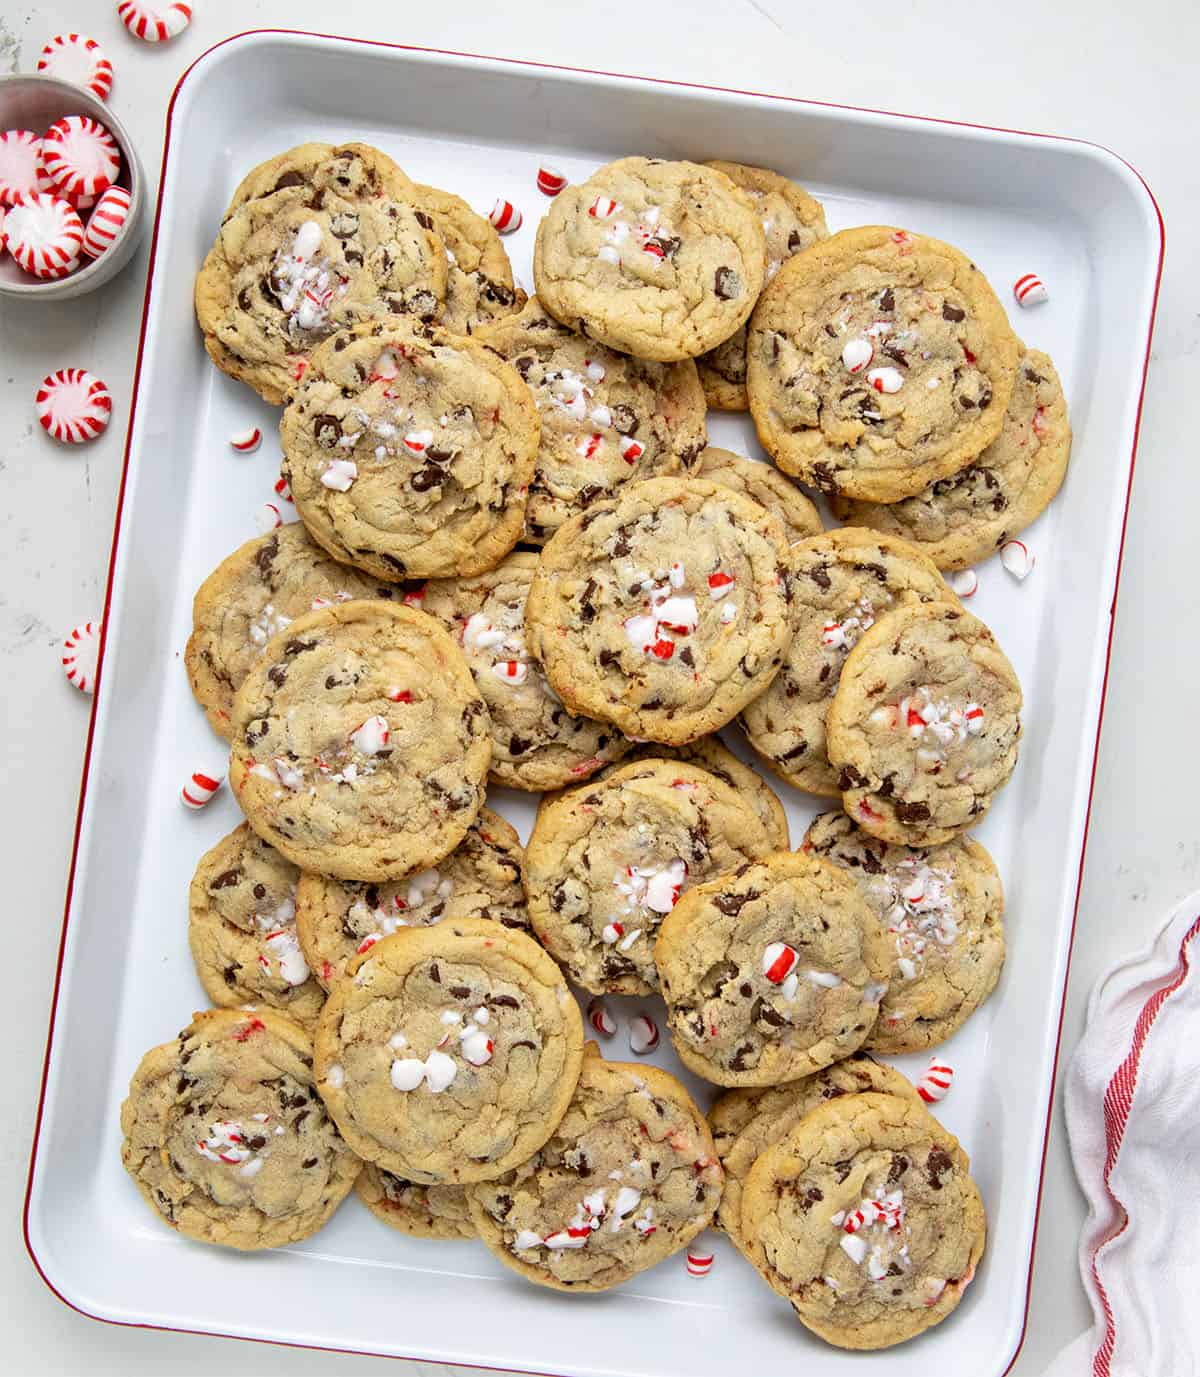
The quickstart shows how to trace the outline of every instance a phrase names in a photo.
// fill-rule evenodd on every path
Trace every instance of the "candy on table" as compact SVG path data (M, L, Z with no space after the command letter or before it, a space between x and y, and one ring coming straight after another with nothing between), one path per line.
M187 808L195 810L205 807L220 789L223 778L221 774L211 774L200 771L192 773L183 786L181 792L181 801Z
M290 503L294 503L294 499L290 487L288 480L281 474L276 480L274 484L274 492L282 499Z
M102 101L107 99L111 91L113 80L113 68L100 45L92 38L74 33L54 36L43 48L36 65L37 71L86 89Z
M951 575L950 584L953 590L960 598L965 599L974 596L979 586L979 579L974 570L967 569L958 571Z
M521 212L510 202L502 198L498 198L488 216L489 223L501 234L513 233L521 227L523 220Z
M120 151L113 135L101 124L89 116L69 115L53 123L42 138L41 159L54 195L69 201L78 208L88 208L115 182L121 167Z
M700 1277L706 1276L710 1272L714 1262L714 1254L710 1252L705 1252L690 1248L686 1252L686 1269L689 1275Z
M5 228L8 250L24 271L41 279L56 279L66 276L78 265L84 230L79 214L70 204L45 193L37 193L19 197L6 213Z
M600 999L593 999L589 1004L587 1012L587 1019L592 1029L605 1038L610 1038L615 1035L617 1024L608 1007Z
M1013 539L1005 542L1000 548L1000 559L1004 568L1019 581L1023 581L1032 571L1036 558L1023 541Z
M62 665L68 681L81 692L91 694L95 689L101 628L102 623L89 621L73 629L64 640Z
M117 6L118 15L131 34L147 42L155 43L167 41L181 33L191 23L192 7L186 3L163 4L146 4L136 0L123 0Z
M657 1047L660 1035L656 1023L648 1015L640 1014L633 1019L630 1026L629 1039L631 1050L638 1055L646 1055Z
M921 1099L927 1103L934 1103L943 1099L950 1089L955 1073L951 1066L932 1058L926 1070L916 1083L916 1090Z
M1046 302L1049 298L1047 289L1041 279L1036 274L1028 273L1018 278L1014 284L1013 289L1014 295L1019 305L1026 308Z
M262 442L262 432L257 426L234 433L230 438L230 445L236 451L243 454L251 453L257 450Z
M95 439L104 431L110 421L112 405L111 396L103 381L83 368L58 369L42 381L35 398L38 419L46 433L59 442L76 444Z
M0 131L0 204L12 207L20 198L51 190L50 183L42 163L42 140L29 130L15 129Z
M272 503L264 503L255 514L255 526L261 534L267 534L282 524L282 516L278 507Z
M131 208L131 199L129 193L121 187L111 186L100 197L89 216L82 241L82 252L90 258L99 258L113 243L127 219Z
M544 194L552 197L558 195L568 184L567 178L556 168L548 164L542 164L538 169L536 181L538 189Z

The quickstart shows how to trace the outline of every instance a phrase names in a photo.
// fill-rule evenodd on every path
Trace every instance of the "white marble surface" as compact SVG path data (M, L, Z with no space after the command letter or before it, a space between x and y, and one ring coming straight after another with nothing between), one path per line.
M0 71L30 69L43 42L58 31L89 32L107 46L118 75L112 105L131 130L154 177L168 96L181 71L210 44L248 27L304 28L763 90L1091 138L1120 152L1142 171L1164 209L1169 247L1131 511L1102 748L1064 1034L1069 1052L1097 971L1146 937L1173 902L1200 882L1200 842L1190 776L1200 762L1196 676L1200 623L1192 529L1200 493L1195 431L1186 405L1200 360L1200 172L1193 141L1200 10L1182 0L1016 0L990 7L903 0L872 7L818 6L791 0L609 0L597 6L465 1L420 7L366 0L194 0L196 20L182 39L157 49L138 44L121 29L112 0L7 0L0 8ZM39 1282L24 1253L19 1224L89 706L65 681L58 666L62 636L101 607L144 283L145 249L120 280L92 296L51 309L0 304L0 718L3 722L6 990L0 1021L9 1059L0 1129L0 1316L8 1371L42 1373L291 1374L393 1372L383 1362L96 1325L65 1309ZM1074 1262L1082 1208L1056 1114L1046 1176L1028 1334L1013 1373L1033 1377L1089 1317ZM32 391L45 372L70 363L102 373L116 401L113 424L103 440L80 452L54 447L33 424ZM422 1377L453 1370L416 1365Z

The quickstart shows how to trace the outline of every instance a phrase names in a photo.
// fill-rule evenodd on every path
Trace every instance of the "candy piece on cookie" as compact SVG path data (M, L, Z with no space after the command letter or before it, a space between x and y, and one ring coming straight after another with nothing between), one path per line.
M187 28L192 19L192 6L182 3L153 5L142 3L138 0L123 0L117 6L118 15L129 32L136 37L150 43L165 42L177 36Z
M84 254L93 259L99 258L113 243L128 218L131 207L131 197L123 187L111 186L101 195L88 219L81 247Z
M71 83L89 91L102 101L108 99L113 81L113 68L103 49L94 39L75 33L56 35L43 48L36 65L37 72Z
M42 139L41 157L53 194L83 209L92 204L116 181L121 167L120 152L115 138L102 124L88 116L68 115L52 124Z
M92 695L95 687L102 622L89 621L73 629L64 640L62 663L67 679L81 692Z
M94 439L104 432L109 422L112 406L111 397L105 384L93 374L83 369L58 369L43 380L36 395L36 408L39 421L43 428L53 439L66 443L80 443Z

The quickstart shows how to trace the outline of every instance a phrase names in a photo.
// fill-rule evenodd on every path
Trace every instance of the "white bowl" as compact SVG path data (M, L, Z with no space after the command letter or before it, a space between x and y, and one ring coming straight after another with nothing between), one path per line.
M125 267L137 248L145 228L145 174L127 131L109 108L86 91L66 82L42 75L21 75L0 76L0 130L26 129L40 135L59 118L75 114L91 116L111 132L121 150L122 166L116 184L130 193L130 212L112 243L97 260L82 259L84 265L62 279L40 280L24 272L7 252L0 256L0 296L27 300L40 299L60 301L85 294L111 280Z

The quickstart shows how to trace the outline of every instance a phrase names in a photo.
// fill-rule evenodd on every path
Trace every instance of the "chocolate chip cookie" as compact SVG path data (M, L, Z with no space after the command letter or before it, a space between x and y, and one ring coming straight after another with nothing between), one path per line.
M150 1050L138 1065L121 1111L122 1161L146 1201L167 1224L189 1238L244 1250L278 1247L305 1239L326 1223L355 1182L362 1164L342 1139L314 1089L312 1044L304 1030L290 1019L270 1011L215 1010L196 1014L174 1041Z
M718 345L746 321L763 286L766 252L762 227L753 200L720 171L698 164L630 156L601 168L583 184L569 186L556 197L538 229L534 258L535 286L543 306L561 322L615 349L647 359L667 362L697 356Z
M426 926L445 919L480 918L493 920L511 929L529 927L521 876L522 849L516 831L501 817L485 806L455 850L435 865L387 884L338 880L310 873L301 875L296 892L296 924L301 947L317 981L327 990L341 979L350 960L402 927Z
M300 871L243 823L201 858L191 882L189 894L189 945L200 981L213 1005L226 1008L255 1004L278 1009L311 1030L324 1000L324 990L312 977L298 939L296 925L296 893Z
M658 478L627 486L614 501L599 502L561 527L542 552L526 605L527 640L555 691L572 711L613 723L629 736L679 745L716 730L765 689L778 670L791 636L790 589L786 541L779 520L754 501L706 479Z
M707 1125L682 1084L657 1067L607 1062L597 1056L585 1057L575 1094L554 1134L529 1161L501 1179L470 1187L467 1193L473 1220L482 1240L500 1260L531 1282L561 1290L593 1292L617 1286L686 1246L711 1221L721 1193L722 1173Z
M981 272L957 249L925 236L884 226L866 226L840 232L788 260L762 295L749 329L747 383L751 411L762 443L783 469L832 494L880 502L896 502L963 468L998 436L1013 388L1020 346L995 295Z
M336 558L390 580L480 573L494 566L520 537L540 427L531 395L515 370L478 342L399 318L336 334L313 353L309 369L291 397L281 422L282 472L289 481L296 508L313 538Z
M757 462L723 449L710 446L702 452L696 472L697 477L705 478L731 489L755 501L779 518L789 545L823 531L822 519L815 505L794 482L769 464Z
M510 262L498 234L491 224L458 196L438 188L418 184L414 188L420 210L430 218L432 228L444 243L449 266L445 301L439 316L440 325L454 334L467 335L522 308L526 294L515 286Z
M845 810L863 830L886 841L925 848L946 842L983 819L995 794L1009 779L1018 755L1022 693L1016 674L988 628L979 620L948 604L916 603L888 612L864 633L847 660L827 720L829 760L838 774Z
M598 499L612 496L625 484L643 478L689 470L706 441L705 402L694 362L657 363L624 355L557 323L534 297L521 313L482 331L479 338L513 364L532 391L541 421L540 444L527 512L525 538L540 545L569 517L577 514Z
M801 854L783 851L689 889L663 920L654 950L673 1043L686 1067L719 1085L771 1085L808 1075L860 1048L873 1025L885 990L888 955L877 921L852 880L835 867Z
M647 759L619 768L604 779L542 802L525 852L524 875L531 922L540 940L578 985L594 993L646 994L659 987L653 947L659 926L686 888L769 853L772 846L758 814L734 789L696 765L676 760Z
M353 960L327 1000L316 1034L316 1074L321 1095L347 1141L361 1157L408 1181L423 1184L460 1184L496 1178L528 1159L550 1137L565 1112L579 1075L583 1044L581 1015L555 963L531 938L484 919L462 919L398 931Z
M822 205L798 185L770 170L742 164L712 160L707 165L725 174L751 198L758 212L766 243L765 282L770 283L785 260L829 235ZM725 411L744 411L748 409L746 389L746 325L742 326L722 343L699 358L697 363L708 406Z
M1065 476L1071 445L1071 433L1062 386L1050 358L1038 350L1023 350L1012 395L998 437L967 467L926 487L923 492L892 505L835 500L834 505L839 518L903 537L914 543L941 569L961 569L986 558L1032 522L1054 498Z
M185 650L185 663L192 691L214 730L227 740L230 734L233 697L251 667L259 662L268 641L297 617L332 602L343 602L358 598L391 598L398 593L394 585L372 579L358 570L335 561L309 537L302 524L293 522L246 542L219 564L198 589L193 602L193 630Z
M860 831L846 814L831 811L814 818L804 838L803 850L847 870L877 917L891 950L888 988L875 1026L864 1046L891 1055L927 1049L947 1040L994 991L1005 959L1003 886L994 862L984 848L966 836L927 850L891 845Z
M488 715L457 645L434 619L403 605L364 600L331 606L298 618L269 641L261 661L246 677L233 702L230 786L253 829L299 868L346 879L387 881L434 864L459 844L482 806L492 742Z
M385 1224L405 1234L432 1240L452 1240L477 1238L477 1231L472 1221L464 1188L456 1185L424 1185L407 1181L368 1162L364 1167L356 1184L357 1194L370 1211Z
M909 602L957 601L934 565L907 542L860 528L844 528L801 541L791 549L793 633L781 670L763 694L747 705L738 719L754 749L779 776L800 789L823 796L839 797L838 777L827 758L825 720L847 656L862 634L886 611Z
M237 190L195 284L195 308L207 351L218 368L251 386L267 401L277 405L306 371L313 348L330 335L360 321L405 313L429 321L437 315L446 293L447 265L444 247L416 206L416 188L390 158L365 144L304 144L268 161L248 174Z
M879 1349L900 1343L944 1320L959 1303L984 1250L986 1222L982 1203L960 1144L915 1101L888 1094L866 1093L843 1096L817 1108L757 1160L744 1183L740 1229L751 1260L770 1285L791 1304L804 1325L829 1343L848 1349Z
M916 1090L901 1073L858 1052L811 1075L780 1086L727 1091L710 1110L708 1118L727 1179L716 1219L740 1251L742 1192L744 1181L760 1155L782 1139L812 1110L844 1095L874 1091L916 1100ZM736 1132L718 1135L716 1124L736 1125Z
M495 569L470 579L430 581L423 591L421 607L441 620L459 642L491 717L494 746L490 773L496 783L523 790L543 791L582 781L629 751L629 742L609 724L572 714L555 694L526 644L524 613L527 595L539 558L532 552L518 551L511 554Z

